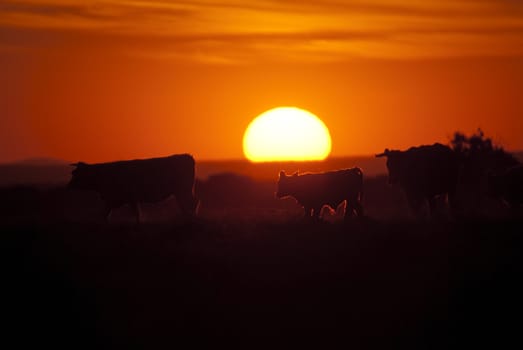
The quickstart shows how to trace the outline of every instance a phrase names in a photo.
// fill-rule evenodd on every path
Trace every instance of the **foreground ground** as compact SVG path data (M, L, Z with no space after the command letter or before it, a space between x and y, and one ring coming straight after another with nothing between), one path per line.
M70 348L172 347L188 340L194 345L215 346L217 341L251 348L268 341L271 347L338 344L348 348L410 348L421 349L468 348L489 343L498 347L510 343L520 333L522 257L521 221L479 221L419 223L411 221L356 221L348 224L306 223L296 220L200 219L190 224L145 225L139 228L126 224L83 224L79 223L13 224L1 227L4 295L3 303L4 334L20 345L64 345Z

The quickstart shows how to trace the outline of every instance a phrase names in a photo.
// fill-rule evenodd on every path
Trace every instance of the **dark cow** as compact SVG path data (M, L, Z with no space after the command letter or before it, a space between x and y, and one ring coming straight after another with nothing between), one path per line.
M393 150L386 149L383 153L376 155L376 157L387 157L387 165L389 176L389 184L397 184L404 190L410 207L416 216L421 216L421 208L427 201L429 206L430 216L434 216L437 198L441 196L447 196L451 211L455 214L456 204L456 190L460 168L459 160L455 152L448 147L438 143L431 145L424 145L417 147L412 147L405 151Z
M197 208L198 202L194 195L195 169L195 162L192 156L185 154L157 158L120 161L107 163L89 164L81 162L72 165L76 167L72 172L72 177L68 187L72 189L92 190L98 192L105 203L105 218L108 219L112 210L125 204L131 204L136 212L136 220L140 222L139 202L157 202L162 201L174 194L184 216L188 217L194 215Z
M362 198L362 192L363 174L360 168L353 168L321 173L309 173L298 175L298 172L288 177L284 171L280 171L276 196L280 198L291 196L295 198L299 204L303 206L305 211L305 217L319 218L323 206L327 205L334 209L342 202L346 200L345 220L355 214L362 217L363 211L361 202Z
M523 165L517 165L506 170L506 171L496 174L490 174L488 178L488 194L492 197L499 198L505 201L513 212L515 213L519 207L523 205Z

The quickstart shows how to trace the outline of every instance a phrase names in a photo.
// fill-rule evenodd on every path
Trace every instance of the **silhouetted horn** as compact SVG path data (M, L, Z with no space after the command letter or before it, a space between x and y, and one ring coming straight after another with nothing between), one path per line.
M73 166L77 167L87 165L87 163L83 162L79 161L81 162L73 163L68 164L71 166Z
M388 156L390 153L390 151L387 147L384 152L379 154L376 154L375 157L381 157Z

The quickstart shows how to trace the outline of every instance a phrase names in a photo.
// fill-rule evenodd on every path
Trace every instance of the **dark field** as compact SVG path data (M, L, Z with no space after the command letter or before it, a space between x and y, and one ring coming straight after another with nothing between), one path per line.
M20 346L29 344L64 345L71 348L130 347L156 348L162 345L173 347L187 341L194 345L215 346L216 342L254 347L264 341L272 347L339 344L349 348L466 348L487 343L495 346L506 345L515 340L520 331L521 299L521 222L484 221L428 224L409 222L371 221L340 224L317 223L311 225L293 221L198 220L186 225L145 225L141 227L63 224L3 227L2 246L4 259L3 290L4 341L11 338Z
M443 210L441 219L416 221L411 218L401 191L387 185L385 177L368 178L364 185L366 218L343 223L340 214L326 217L327 222L303 222L300 208L291 200L275 200L273 182L257 182L243 176L222 174L197 183L196 191L202 202L199 215L193 222L180 222L175 201L143 206L144 224L136 226L127 206L115 210L108 225L99 218L100 201L94 194L71 192L62 187L12 187L2 189L1 230L3 266L3 341L19 345L64 346L71 348L172 348L189 342L192 346L240 345L245 348L295 348L304 346L324 348L337 344L345 348L467 349L482 345L505 349L509 343L517 346L521 329L522 223L521 218L510 218L501 203L484 200L478 204L467 218L450 221Z

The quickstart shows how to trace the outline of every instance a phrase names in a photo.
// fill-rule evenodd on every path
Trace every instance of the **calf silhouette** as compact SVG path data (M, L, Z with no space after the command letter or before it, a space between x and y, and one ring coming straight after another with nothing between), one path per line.
M363 216L363 208L361 203L362 195L363 174L360 168L355 167L347 169L321 173L310 173L300 174L296 173L289 176L283 171L280 172L277 187L276 198L281 198L292 196L300 205L304 207L304 216L319 219L322 207L327 205L334 209L345 200L346 206L344 217L346 219L355 215L359 217Z

